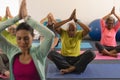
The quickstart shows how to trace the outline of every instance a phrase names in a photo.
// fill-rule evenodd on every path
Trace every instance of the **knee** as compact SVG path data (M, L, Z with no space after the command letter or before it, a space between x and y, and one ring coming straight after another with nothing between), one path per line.
M120 51L120 45L115 48L115 49L118 54Z
M91 50L91 55L93 58L93 60L96 56L96 54L92 51Z
M49 52L47 57L52 60L58 53L55 51L51 51Z
M96 56L96 55L93 51L89 50L87 50L87 54L94 59Z
M104 46L97 42L96 41L95 46L98 50L100 54L101 52L101 51L105 49Z
M53 55L54 57L54 52L52 51L51 50L48 54L48 58L52 57Z
M95 45L97 47L101 44L98 42L96 42Z

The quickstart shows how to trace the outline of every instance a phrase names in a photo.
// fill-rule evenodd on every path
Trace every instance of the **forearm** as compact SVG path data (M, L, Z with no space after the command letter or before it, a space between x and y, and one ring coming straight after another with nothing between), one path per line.
M55 24L54 27L55 29L59 28L66 23L70 21L70 19L65 19L67 20L64 20Z
M39 22L43 24L45 20L46 21L47 21L47 17L44 18Z
M52 45L51 48L52 49L54 49L56 45L56 43L54 41Z
M31 18L30 18L27 20L26 21L32 28L36 30L45 37L44 38L45 40L46 36L48 38L50 38L54 36L54 33L48 29L48 28L43 25L44 24L39 23Z
M54 47L58 44L59 38L55 37L54 40L54 41L51 48L54 49L52 48L56 48Z
M120 17L116 14L113 15L118 19L119 23L120 21Z
M111 17L109 16L113 14L110 13L109 14L103 17L102 19L105 20L109 17Z
M40 45L40 46L37 47L38 52L39 50L38 54L39 56L39 52L41 56L42 54L42 57L46 57L47 54L51 47L53 41L54 35L54 33L46 27L43 25L37 22L30 18L26 21L32 28L33 28L37 30L43 37L44 35L44 39Z
M83 30L87 32L91 31L90 30L90 28L86 25L79 21L75 22L80 25L80 28L81 26Z
M0 23L0 32L4 30L11 25L14 24L20 20L19 16L15 16L17 17L12 18Z

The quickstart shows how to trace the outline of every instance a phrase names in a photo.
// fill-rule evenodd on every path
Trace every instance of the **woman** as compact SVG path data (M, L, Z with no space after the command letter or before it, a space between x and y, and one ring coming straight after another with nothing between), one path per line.
M100 22L101 22L101 36L102 34L101 38L100 43L95 43L96 47L101 54L102 52L102 55L112 56L113 57L117 57L117 53L119 53L120 51L120 46L117 46L116 39L116 34L120 27L120 18L115 12L115 7L113 7L112 11L107 15L102 18ZM117 21L119 22L115 23L115 19L112 17L110 16L113 15L119 20Z
M59 41L59 37L58 34L55 30L54 28L54 24L56 24L57 23L52 13L49 13L46 17L41 20L40 23L44 24L45 21L47 21L46 25L44 25L48 27L46 28L48 28L52 31L54 32L55 36L51 49L52 51L56 49L54 48L58 45ZM40 37L41 42L44 38L43 36L40 36Z
M45 80L45 62L47 55L47 54L51 47L52 42L54 35L51 31L39 23L38 23L27 16L26 3L26 2L27 1L23 0L20 9L19 16L17 16L4 22L0 24L0 32L6 28L10 25L14 24L15 23L21 19L23 19L26 21L20 24L19 24L16 30L16 39L18 46L15 46L6 41L6 39L0 35L0 48L4 51L2 52L6 53L9 59L10 69L10 80ZM33 28L35 29L43 35L44 35L44 41L42 41L41 45L40 45L36 47L32 47L32 41L34 36L33 32Z

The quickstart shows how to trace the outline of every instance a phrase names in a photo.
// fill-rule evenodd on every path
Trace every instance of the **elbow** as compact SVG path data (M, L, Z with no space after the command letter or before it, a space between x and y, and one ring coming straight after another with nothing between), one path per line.
M59 23L55 23L54 25L54 29L57 30L61 25Z
M89 27L86 29L87 34L88 33L91 31Z
M55 36L54 32L50 31L49 30L48 37L47 35L48 39L52 40Z
M55 36L54 32L51 31L51 37L54 38Z
M88 34L90 31L91 30L87 30L86 33Z
M89 27L87 31L89 33L91 31Z
M47 39L49 40L47 41L53 42L55 35L51 30L51 35L50 33Z

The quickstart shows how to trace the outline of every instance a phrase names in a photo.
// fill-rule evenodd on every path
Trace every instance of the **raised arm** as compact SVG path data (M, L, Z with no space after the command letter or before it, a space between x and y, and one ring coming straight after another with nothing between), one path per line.
M6 8L6 13L4 17L5 18L9 19L7 18L13 18L13 17L8 6Z
M60 22L58 22L54 25L54 29L60 34L61 34L61 26L68 22L72 20L75 14L76 9L74 9L74 10L69 18Z
M105 20L113 14L110 13L108 14L101 19Z
M43 25L44 21L47 21L47 25L51 25L55 26L53 24L57 23L56 22L56 21L52 13L49 13L46 17L41 20L40 23L42 23ZM51 47L51 50L55 50L54 49L57 44L59 40L59 39L56 35L53 41L53 43Z
M0 23L0 32L4 30L11 25L15 24L17 22L21 19L24 19L27 15L26 3L24 2L27 0L23 0L20 6L19 13L19 15L15 17L12 18ZM6 17L8 15L7 12L9 13L9 9L7 7L6 12Z
M53 24L57 23L57 22L54 17L52 13L49 13L48 16L49 21L51 18L52 23L55 23Z
M55 29L57 33L61 34L61 26L70 21L70 19L65 19L67 20L64 20L55 24L54 26L54 30Z
M40 45L40 46L37 47L38 55L41 54L42 54L42 57L46 57L47 54L50 49L53 42L54 34L54 33L42 24L38 22L37 22L31 18L28 18L26 21L31 27L35 29L41 34L44 36L44 39Z
M51 50L54 50L55 46L58 44L59 40L59 38L57 37L55 37L53 43L51 47Z
M17 51L18 50L19 52L18 48L13 45L7 41L5 37L2 36L1 32L11 25L15 24L15 23L21 19L23 17L20 18L19 16L21 15L15 17L14 17L5 21L0 23L0 47L4 52L4 53L8 54L12 54L11 51L15 51L16 50ZM26 13L25 9L26 11L25 5L24 7L22 2L20 9L20 14L21 12L22 14L22 16L26 17L27 16L23 14L24 13ZM26 0L21 1L23 2ZM21 7L22 7L22 8L21 9Z
M115 7L113 7L110 13L109 13L101 19L105 20L109 17L114 13Z
M16 16L16 17L9 19L0 23L0 33L4 30L11 25L12 25L19 21L20 20L19 16Z
M81 26L83 30L82 35L83 37L87 35L90 31L90 28L86 25L80 21L78 21L78 19L76 17L76 11L74 17L74 22Z
M49 13L46 17L41 20L41 21L39 22L43 24L46 20L48 23L50 22L54 23L55 25L56 21L52 13ZM50 20L50 21L49 22L49 20Z
M8 14L9 10L9 7L6 7L6 11L4 17L1 17L1 21L0 19L1 22L5 21L9 18Z
M118 20L120 23L120 16L118 16L115 12L115 7L113 7L113 10L111 12Z
M23 0L21 3L19 11L19 15L20 19L25 19L28 15L26 5L26 0Z
M6 12L7 18L13 18L13 17L8 6L6 8Z
M47 18L48 14L47 16L43 18L43 19L39 22L43 24L45 20L46 21L49 19Z
M36 54L37 55L40 57L38 58L42 57L46 57L47 54L51 47L53 41L54 35L54 33L42 24L34 20L29 16L26 17L27 13L26 4L26 0L23 1L25 2L22 2L23 6L22 4L20 10L24 10L23 8L25 7L25 11L23 12L20 11L19 16L20 14L20 18L24 19L26 23L30 25L33 29L37 30L38 32L44 36L44 39L40 45L35 48Z

